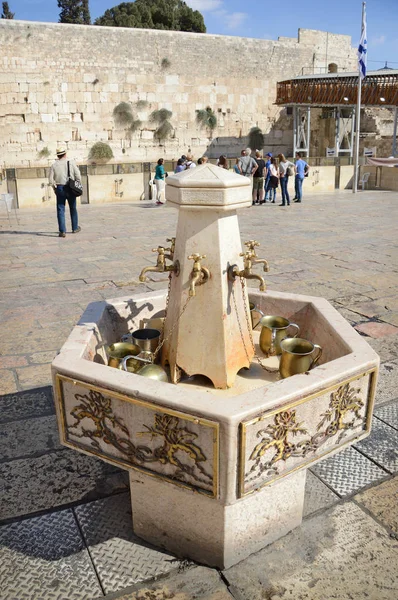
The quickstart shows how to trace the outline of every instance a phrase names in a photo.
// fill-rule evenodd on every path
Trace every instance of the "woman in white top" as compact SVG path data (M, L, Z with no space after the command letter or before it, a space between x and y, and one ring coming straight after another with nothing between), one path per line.
M272 196L272 203L275 203L276 193L276 188L278 187L279 181L279 172L277 166L277 162L276 160L273 156L271 159L270 169L269 167L270 175L270 199Z
M282 199L282 203L278 206L290 206L290 199L288 191L288 180L289 176L294 174L295 167L293 163L287 160L283 154L278 154L279 166L279 174L281 189Z

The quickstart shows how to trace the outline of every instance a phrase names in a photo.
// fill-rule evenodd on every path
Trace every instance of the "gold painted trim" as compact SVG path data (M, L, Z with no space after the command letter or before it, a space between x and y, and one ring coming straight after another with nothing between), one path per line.
M238 468L238 497L241 498L261 490L264 487L287 475L306 467L314 462L336 450L336 448L331 448L325 452L289 470L285 470L282 474L277 475L263 483L254 489L245 492L245 477L246 435L248 426L252 425L258 422L266 419L282 411L285 411L310 401L317 397L322 396L341 387L341 386L363 378L369 375L370 377L367 395L367 406L365 416L365 427L363 433L358 434L339 446L340 449L352 443L356 440L362 439L368 435L370 431L373 409L375 398L378 366L365 372L347 379L306 397L278 407L248 421L242 422L240 424L239 463Z
M190 489L213 498L218 498L219 474L219 424L220 423L171 409L167 409L157 404L124 395L118 392L94 385L90 383L56 373L55 399L59 407L60 421L60 435L62 444L76 450L83 451L89 455L95 455L121 467L142 472L148 475L187 489ZM92 391L96 391L121 401L140 406L156 412L172 416L204 426L213 429L213 486L212 491L207 490L191 484L178 481L168 476L160 474L145 468L133 465L116 457L111 456L104 452L98 452L69 439L67 433L64 398L62 384L63 381L75 385L80 385Z

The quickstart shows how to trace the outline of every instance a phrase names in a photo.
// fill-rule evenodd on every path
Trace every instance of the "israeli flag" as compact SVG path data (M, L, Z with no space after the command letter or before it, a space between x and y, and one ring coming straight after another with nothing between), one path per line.
M366 77L367 57L367 38L366 15L366 3L363 3L363 15L362 22L361 37L358 49L358 67L360 76L362 80Z

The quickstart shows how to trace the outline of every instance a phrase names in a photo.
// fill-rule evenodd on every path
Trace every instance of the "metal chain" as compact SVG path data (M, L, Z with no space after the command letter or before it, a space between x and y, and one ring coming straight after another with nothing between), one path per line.
M153 360L154 362L157 356L164 344L170 337L174 331L178 323L185 311L192 297L188 295L187 299L179 315L175 321L167 336L164 336L164 328L168 309L170 294L172 273L170 272L169 278L169 282L168 291L166 299L165 315L165 319L160 339L159 343L153 354Z
M251 361L246 347L245 340L239 316L239 312L237 307L235 295L235 287L233 284L232 289L232 296L234 304L235 312L237 316L237 320L240 333L243 345L246 355L249 365Z
M262 369L270 373L278 372L279 368L271 369L265 366L261 361L261 359L257 353L255 347L255 345L252 333L252 327L251 318L248 312L246 297L246 283L245 278L241 277L240 278L242 290L242 295L246 319L247 327L255 358ZM247 356L247 351L245 346L245 351ZM238 316L238 324L239 322L239 314Z

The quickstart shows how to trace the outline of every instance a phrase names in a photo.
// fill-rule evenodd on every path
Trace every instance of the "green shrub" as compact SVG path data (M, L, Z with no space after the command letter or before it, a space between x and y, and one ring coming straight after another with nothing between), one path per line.
M38 152L38 158L41 159L47 158L50 156L50 152L47 146L43 148Z
M93 160L102 159L109 160L114 157L113 152L111 148L107 143L103 142L96 142L90 150L89 155L89 159L95 159Z
M161 124L168 120L172 117L172 112L166 109L160 109L152 112L149 119L151 123L157 123Z
M255 126L250 129L249 136L249 147L253 150L261 150L263 149L265 144L264 135L259 127Z
M161 62L161 67L164 71L165 70L171 66L171 61L167 58L163 58Z
M198 110L196 112L196 120L197 124L201 127L205 127L211 131L213 131L217 124L217 117L209 105L206 109Z
M154 133L154 138L158 139L159 141L160 142L165 140L169 137L170 137L173 128L170 122L166 120L162 123L159 126Z
M114 108L113 113L113 117L115 121L116 125L123 127L130 126L134 120L134 116L132 112L132 108L130 104L126 102L121 102Z
M147 100L139 100L138 102L137 100L135 107L136 105L137 110L141 110L147 107L149 103L148 102Z

